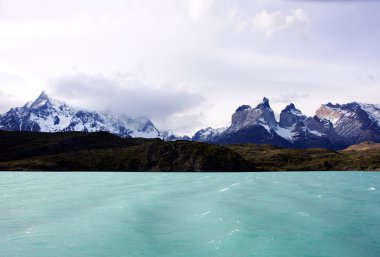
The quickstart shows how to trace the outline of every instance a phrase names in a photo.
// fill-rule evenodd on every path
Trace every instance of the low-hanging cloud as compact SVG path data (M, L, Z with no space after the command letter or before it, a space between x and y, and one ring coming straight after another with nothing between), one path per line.
M168 84L156 84L145 82L141 79L126 75L105 76L100 74L94 75L79 73L60 77L52 80L49 89L55 96L66 99L70 102L79 106L101 111L107 109L122 114L134 117L141 116L146 116L158 124L164 125L169 127L174 127L166 123L170 116L181 113L185 113L202 102L204 97L196 93L193 93L180 87Z
M0 102L0 113L3 113L7 111L12 107L14 103L10 100L9 101L10 96L5 93L6 92L0 91L0 99L3 99Z
M302 30L309 24L309 19L303 9L294 9L288 14L286 14L281 11L270 12L263 10L255 15L252 20L253 29L263 32L266 36L271 36L278 32L292 27L296 27Z
M279 103L286 104L293 103L299 101L303 99L309 98L310 96L309 94L301 93L295 93L293 94L283 94L272 97L271 98L271 102L275 103Z

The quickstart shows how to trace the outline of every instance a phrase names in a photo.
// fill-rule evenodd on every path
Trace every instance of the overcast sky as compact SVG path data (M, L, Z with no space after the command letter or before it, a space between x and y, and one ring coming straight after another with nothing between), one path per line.
M352 101L380 103L380 1L268 0L72 0L0 0L0 109L1 113L35 98L44 90L53 97L74 105L97 110L110 110L132 116L147 116L161 129L169 129L179 134L191 134L199 128L228 126L231 115L239 105L246 104L254 106L265 96L269 98L273 109L277 114L291 101L306 114L312 115L322 102L344 103Z

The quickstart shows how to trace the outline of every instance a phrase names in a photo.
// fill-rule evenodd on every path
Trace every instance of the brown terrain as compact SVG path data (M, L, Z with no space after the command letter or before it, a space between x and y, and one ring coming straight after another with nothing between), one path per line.
M334 151L320 148L300 149L288 149L259 144L218 145L186 141L165 142L159 139L123 138L104 132L91 133L75 132L50 133L28 132L16 132L0 131L0 170L8 171L232 171L354 171L366 170L371 171L380 171L380 143L365 142L340 151Z

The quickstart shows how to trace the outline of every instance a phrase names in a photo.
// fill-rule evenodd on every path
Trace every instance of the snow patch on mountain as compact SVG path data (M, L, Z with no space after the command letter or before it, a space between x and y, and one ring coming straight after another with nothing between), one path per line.
M380 125L380 105L373 104L369 104L359 103L360 107L365 111L366 111L369 116L373 121L377 123L377 125Z
M199 130L195 134L192 138L193 141L204 142L208 142L212 141L221 134L228 128L226 127L218 128L216 129L209 127L208 128Z
M287 128L283 128L279 126L277 126L275 130L276 133L283 138L293 143L294 137L297 134L293 131L294 127Z
M321 137L325 135L325 134L322 133L318 131L314 130L311 130L307 131L311 134L312 134L316 136Z

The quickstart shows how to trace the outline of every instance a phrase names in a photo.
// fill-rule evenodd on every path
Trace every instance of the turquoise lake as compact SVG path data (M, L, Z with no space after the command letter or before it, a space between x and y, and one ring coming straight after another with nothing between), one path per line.
M230 256L235 257L380 257L380 173L328 172L295 173L0 173L0 257L72 257L76 256L129 257L159 257L163 256L194 257Z

